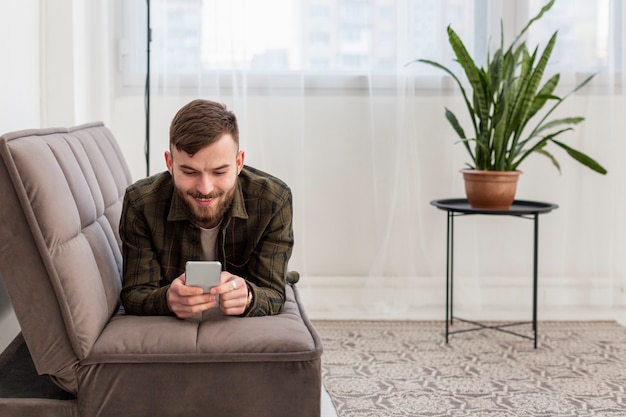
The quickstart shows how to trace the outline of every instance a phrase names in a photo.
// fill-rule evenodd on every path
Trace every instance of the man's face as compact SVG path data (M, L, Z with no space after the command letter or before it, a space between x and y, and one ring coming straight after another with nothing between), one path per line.
M166 165L173 178L175 190L188 207L193 217L193 222L198 226L205 228L211 228L217 226L232 203L237 177L243 167L244 159L244 151L239 151L237 145L230 135L224 135L214 143L202 149L192 156L175 148L165 152Z

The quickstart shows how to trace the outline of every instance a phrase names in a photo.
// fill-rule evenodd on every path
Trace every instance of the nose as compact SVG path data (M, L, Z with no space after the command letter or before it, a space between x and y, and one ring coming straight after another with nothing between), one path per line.
M214 187L214 185L211 176L204 174L199 179L198 183L196 184L196 188L197 192L203 195L208 195L213 191Z

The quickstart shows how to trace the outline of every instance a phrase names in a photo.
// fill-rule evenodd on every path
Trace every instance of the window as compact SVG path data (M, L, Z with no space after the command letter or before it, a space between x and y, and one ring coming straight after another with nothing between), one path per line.
M558 46L554 51L552 57L553 68L557 71L565 71L574 68L582 72L593 72L609 68L610 61L617 59L618 69L623 70L622 54L618 51L625 51L619 41L622 37L616 35L614 39L619 43L613 43L610 36L611 26L618 29L623 22L619 20L622 15L621 10L610 10L616 8L621 9L622 1L598 0L593 1L577 0L557 1L551 11L542 18L542 24L529 33L530 46L538 43L545 44L553 33L558 30ZM537 0L531 0L529 8L533 14L541 9L541 2Z
M391 75L407 71L405 64L417 58L428 58L447 64L453 63L453 56L447 41L446 27L451 24L479 60L487 53L489 32L499 31L500 19L515 27L520 27L545 4L546 0L519 0L506 3L482 0L151 0L151 67L159 73L159 82L192 85L209 74L224 71L296 73L341 76L370 74ZM622 21L622 0L561 0L529 31L529 45L543 44L558 27L559 39L553 55L551 68L562 72L593 72L609 68L623 70ZM121 78L124 86L140 86L145 72L146 28L145 0L118 0L118 6L123 16L119 39ZM416 75L442 75L436 69L425 65L412 65L409 70Z
M330 71L389 71L392 60L397 69L426 50L435 51L443 44L441 40L451 16L466 16L472 2L459 0L262 0L151 0L151 25L152 29L151 66L165 71L185 73L219 70L242 70L261 69L261 64L268 64L272 70L293 71L325 70ZM120 52L125 74L142 74L145 70L144 56L145 52L145 0L117 0L125 21L119 43L128 46ZM429 30L417 29L408 41L400 40L405 46L399 47L396 43L408 27L422 28L422 21L429 22ZM407 14L398 8L403 5L410 7L415 22L399 22L398 17ZM141 59L129 59L131 54ZM372 15L373 10L381 12ZM383 67L375 67L380 62Z

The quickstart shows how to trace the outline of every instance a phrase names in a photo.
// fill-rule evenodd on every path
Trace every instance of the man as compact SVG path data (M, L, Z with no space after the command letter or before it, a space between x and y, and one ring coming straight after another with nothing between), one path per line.
M124 267L121 299L127 314L146 315L160 315L173 314L180 318L190 318L217 305L227 315L261 316L279 313L284 303L288 261L291 255L293 244L291 191L283 181L244 164L244 152L239 149L239 136L236 116L223 105L208 100L194 100L179 110L170 126L170 149L164 153L167 171L138 181L126 190L120 226ZM185 264L187 260L220 260L222 267L219 286L204 294L200 288L186 285Z

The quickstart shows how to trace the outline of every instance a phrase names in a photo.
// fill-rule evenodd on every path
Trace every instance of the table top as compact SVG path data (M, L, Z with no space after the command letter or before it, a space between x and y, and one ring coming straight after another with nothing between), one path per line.
M507 215L523 215L547 213L559 207L556 204L544 202L523 200L515 200L508 210L499 210L472 208L467 199L461 198L454 198L452 199L442 199L430 201L432 205L442 210L471 214Z

